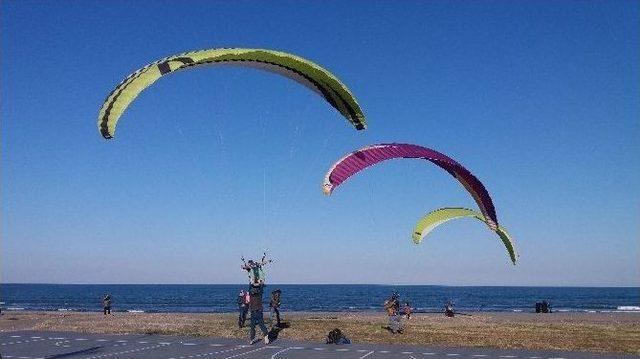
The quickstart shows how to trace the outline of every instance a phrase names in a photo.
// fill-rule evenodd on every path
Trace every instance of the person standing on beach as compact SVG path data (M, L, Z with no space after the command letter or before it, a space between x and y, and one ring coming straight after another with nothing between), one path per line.
M272 328L273 326L273 318L275 314L276 320L276 327L280 327L281 325L279 308L281 304L281 293L280 289L277 289L271 293L269 306L270 304L270 320Z
M454 305L452 301L448 301L446 305L445 306L445 310L444 312L445 316L450 317L454 317L455 315Z
M109 294L105 294L105 295L103 299L103 312L106 317L107 314L111 315L111 298Z
M388 326L389 330L393 333L402 333L403 329L399 312L400 306L400 302L398 294L394 292L390 298L384 302L384 306L386 311L389 318L389 322Z
M240 290L240 292L237 298L237 302L239 314L238 321L238 327L240 328L244 327L248 310L248 293L243 290Z
M412 311L412 309L409 302L405 302L405 304L403 308L403 312L406 319L409 320L411 319Z
M250 298L249 303L250 317L249 344L251 345L257 342L255 339L255 329L258 325L263 334L264 338L264 343L269 345L269 338L267 329L264 323L263 310L262 296L263 292L263 286L262 285L258 286L252 286L250 290Z

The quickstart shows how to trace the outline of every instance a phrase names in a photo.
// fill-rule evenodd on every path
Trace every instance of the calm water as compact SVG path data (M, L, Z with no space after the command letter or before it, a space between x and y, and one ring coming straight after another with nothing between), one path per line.
M283 292L283 311L381 311L381 304L394 290L399 293L403 302L408 301L420 312L440 311L446 301L453 300L458 311L515 311L532 312L536 301L549 300L556 311L614 311L623 310L640 311L640 288L512 287L474 287L418 286L348 285L268 285L265 293L278 288ZM0 306L5 310L27 310L50 311L68 310L79 311L101 311L101 297L106 293L112 294L114 311L175 312L231 312L236 310L235 301L237 293L244 285L57 285L35 284L1 284L0 289Z

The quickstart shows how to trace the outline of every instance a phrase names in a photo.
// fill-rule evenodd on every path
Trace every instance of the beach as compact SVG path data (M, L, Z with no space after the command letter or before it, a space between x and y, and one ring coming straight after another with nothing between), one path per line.
M428 346L465 347L479 347L509 349L532 349L630 353L640 355L640 313L556 313L544 314L522 313L471 313L450 318L434 313L412 315L403 334L392 334L384 329L388 319L383 313L323 313L296 312L283 314L285 320L290 326L280 331L279 338L308 341L323 342L328 332L338 327L355 343L396 344ZM67 331L88 333L185 335L199 337L245 338L248 330L238 328L236 314L204 313L137 313L117 312L110 316L92 312L39 312L18 311L4 313L0 318L0 331L28 330Z

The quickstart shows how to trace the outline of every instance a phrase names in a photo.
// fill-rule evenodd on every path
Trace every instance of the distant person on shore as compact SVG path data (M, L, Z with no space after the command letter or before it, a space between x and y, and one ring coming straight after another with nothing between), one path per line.
M412 309L409 302L405 302L405 304L403 308L403 312L405 317L407 320L411 319L412 311Z
M281 304L281 293L280 289L276 289L271 293L269 307L270 305L270 322L273 329L274 317L275 315L276 321L275 327L280 327L281 325L280 315L279 308Z
M399 296L395 291L390 298L384 302L384 306L388 316L389 320L388 329L393 333L402 333L404 328L401 322L400 309L400 305Z
M103 312L106 317L107 314L111 315L111 302L112 302L111 298L109 294L105 294L104 298L103 299Z
M248 310L249 294L243 290L240 290L240 291L237 298L237 302L239 314L238 321L238 327L240 328L244 327Z
M252 286L249 293L250 293L249 307L250 315L249 344L251 345L257 342L255 338L255 330L256 326L259 326L262 332L264 337L263 339L265 344L269 344L269 338L267 329L264 323L263 310L262 296L263 292L263 286L261 285L259 286Z
M545 300L544 301L536 303L536 313L551 313L551 306L549 302Z
M449 301L448 301L445 306L444 314L448 317L453 317L455 316L455 312L453 302Z

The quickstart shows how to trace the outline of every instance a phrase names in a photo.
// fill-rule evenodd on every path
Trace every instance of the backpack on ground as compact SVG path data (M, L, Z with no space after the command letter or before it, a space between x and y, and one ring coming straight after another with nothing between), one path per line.
M351 343L349 339L342 333L340 329L336 328L335 328L328 333L326 341L326 344L349 344Z

